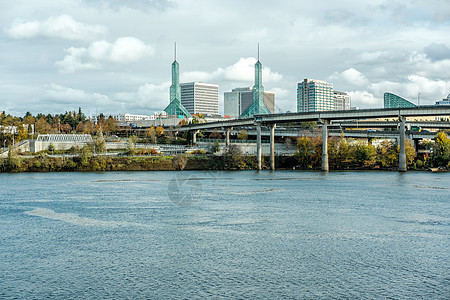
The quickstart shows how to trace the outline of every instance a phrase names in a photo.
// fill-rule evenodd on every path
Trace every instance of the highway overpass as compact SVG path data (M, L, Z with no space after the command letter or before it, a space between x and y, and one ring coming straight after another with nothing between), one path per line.
M210 123L194 124L174 128L177 132L190 131L194 132L194 141L198 131L208 129L220 129L225 130L227 143L229 145L229 136L231 128L242 126L256 126L258 171L261 169L261 138L262 134L261 127L266 126L270 127L271 152L271 169L275 169L275 161L273 148L275 137L275 129L277 124L290 123L299 123L311 121L316 121L322 124L322 139L323 143L322 160L322 170L329 171L328 160L328 144L327 139L329 135L329 126L333 121L358 120L384 118L398 118L399 122L399 138L400 142L399 167L399 171L407 171L405 145L406 131L406 118L411 117L450 116L450 106L419 106L410 108L367 109L361 110L313 112L307 113L289 113L279 114L257 115L252 118L240 119Z

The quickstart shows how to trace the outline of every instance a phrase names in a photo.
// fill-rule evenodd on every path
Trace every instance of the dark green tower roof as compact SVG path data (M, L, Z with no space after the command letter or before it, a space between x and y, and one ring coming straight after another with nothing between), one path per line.
M176 43L175 46L175 50L174 61L172 64L172 84L170 88L170 102L168 106L164 110L166 114L172 116L176 116L180 118L191 118L192 116L181 103L181 90L179 80L179 65L176 59Z
M255 65L255 83L253 87L253 103L241 114L240 118L245 118L252 117L259 114L269 114L271 113L264 103L264 88L262 84L262 65L259 60L259 43L258 46L258 59Z

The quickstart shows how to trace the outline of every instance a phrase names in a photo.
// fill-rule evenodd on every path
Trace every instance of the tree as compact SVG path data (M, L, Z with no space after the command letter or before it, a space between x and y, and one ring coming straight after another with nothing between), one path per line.
M246 165L244 160L242 156L242 150L236 145L229 145L225 150L222 157L223 160L223 164L224 168L229 170L236 169L242 169L246 167Z
M92 151L91 149L92 145L85 145L81 150L80 157L82 166L85 167L89 166L91 158L92 158Z
M84 130L84 126L86 125L82 122L79 122L75 129L75 132L80 133L82 133Z
M376 150L378 158L378 162L381 163L381 166L387 168L394 167L398 165L399 149L399 147L392 142L390 141L383 141L380 146Z
M84 123L82 133L87 134L92 134L92 133L94 129L94 125L91 120L88 120Z
M147 128L146 131L146 135L150 140L151 143L156 143L156 132L154 127L152 126L151 128Z
M45 134L50 133L51 129L51 127L47 120L45 116L42 116L37 120L36 125L36 131L42 134Z
M17 155L12 147L10 147L8 153L8 155L6 161L6 167L8 171L14 171L21 167L21 162Z
M217 131L217 129L214 129L214 130L209 136L210 139L220 139L222 138L222 134Z
M160 126L157 126L155 130L158 137L160 137L164 135L164 128Z
M301 122L300 125L302 128L309 129L311 130L316 128L317 126L317 122L315 121L310 121L306 122Z
M94 139L94 143L95 151L99 153L102 153L106 151L106 143L104 138L103 135L99 135Z
M215 141L212 147L211 148L211 152L213 153L217 153L220 149L220 145L218 141Z
M187 121L184 119L183 119L176 125L179 126L183 126L188 125Z
M370 166L374 164L375 163L376 153L375 148L371 145L367 145L362 142L358 142L353 148L352 155L355 160L356 163L360 166Z
M311 164L311 152L313 149L313 144L310 138L306 137L302 137L297 139L297 150L294 156L298 162L301 167L304 168Z
M445 132L438 132L436 135L435 142L433 148L433 153L432 160L434 165L437 166L446 166L449 164L450 160L450 140Z
M134 155L136 150L135 148L135 144L137 140L137 138L136 136L132 136L128 138L127 149L126 148L126 153L130 155Z
M63 133L67 133L66 134L71 132L72 131L72 127L71 125L66 123L67 124L62 124L61 126L61 130Z
M35 124L36 120L33 116L29 115L26 115L23 120L23 123L25 124L32 125L30 124Z
M197 124L204 123L206 122L205 118L203 114L195 114L192 119L191 124Z
M24 140L28 138L28 131L23 125L19 125L18 127L18 131L17 142L18 142L22 140Z
M237 139L242 140L247 140L248 138L248 134L246 130L242 129L241 131L240 129Z
M322 158L322 138L321 136L319 137L315 137L311 138L312 144L311 165L316 167L321 166Z
M82 111L80 106L78 112L78 113L76 117L77 117L77 121L80 122L84 122L86 121L86 117Z
M412 141L411 140L407 140L405 144L406 160L408 166L414 165L413 164L415 159L417 155L417 154Z
M336 165L339 169L344 167L348 168L351 161L351 157L350 148L348 143L346 139L345 139L342 135L338 146L337 161Z
M103 128L104 128L106 124L105 117L103 113L100 113L96 121L97 121L94 129L97 133L99 132L103 132Z
M61 130L61 118L60 120L59 116L55 116L52 120L50 124L52 129L51 131L54 133L59 133Z
M104 133L105 132L109 134L113 132L117 131L118 127L118 121L111 116L109 116L105 123Z

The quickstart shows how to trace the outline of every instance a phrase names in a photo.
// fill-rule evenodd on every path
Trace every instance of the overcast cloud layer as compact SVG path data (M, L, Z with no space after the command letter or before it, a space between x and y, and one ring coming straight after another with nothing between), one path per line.
M57 113L82 108L88 115L96 113L116 114L120 113L149 114L161 111L168 104L174 41L178 46L178 55L182 82L199 81L219 84L221 112L223 108L223 93L237 87L253 86L253 66L256 61L257 43L261 43L261 61L264 67L263 82L265 89L276 92L276 112L296 111L296 84L306 78L320 79L331 82L336 90L348 92L352 97L352 106L363 108L383 107L383 92L393 92L416 103L419 92L421 105L432 104L450 94L450 1L434 0L403 0L279 1L157 0L78 0L42 1L24 0L10 1L0 0L0 109L15 115L23 115L28 111L35 113Z

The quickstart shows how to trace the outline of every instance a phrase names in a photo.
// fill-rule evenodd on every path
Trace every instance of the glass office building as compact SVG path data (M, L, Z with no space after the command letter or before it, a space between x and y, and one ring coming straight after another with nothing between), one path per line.
M401 108L416 107L416 105L409 101L401 97L391 93L384 93L384 108Z

